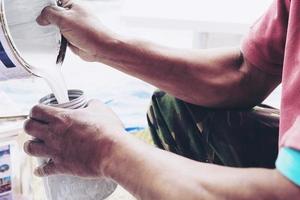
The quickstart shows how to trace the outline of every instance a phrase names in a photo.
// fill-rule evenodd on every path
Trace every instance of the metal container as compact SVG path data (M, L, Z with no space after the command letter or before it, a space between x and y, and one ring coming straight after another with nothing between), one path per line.
M46 194L48 200L90 200L101 200L106 198L115 191L117 185L114 181L107 179L102 178L98 179L87 179L76 177L64 175L57 175L55 176L51 176L44 179ZM79 90L69 90L68 92L70 103L58 104L53 94L48 95L42 98L39 103L52 106L61 108L76 109L81 109L87 106L87 99L83 91ZM48 159L40 159L39 162L41 164L48 161Z
M36 18L45 6L56 4L56 0L0 0L0 68L0 81L5 80L12 79L25 78L33 75L40 76L34 72L33 68L39 65L33 62L39 59L45 59L40 57L36 57L31 60L28 56L24 56L29 52L32 54L43 52L45 49L45 54L49 53L50 48L52 54L56 54L54 58L56 63L60 64L63 62L66 50L67 44L66 40L61 35L57 27L53 26L41 27L36 22Z

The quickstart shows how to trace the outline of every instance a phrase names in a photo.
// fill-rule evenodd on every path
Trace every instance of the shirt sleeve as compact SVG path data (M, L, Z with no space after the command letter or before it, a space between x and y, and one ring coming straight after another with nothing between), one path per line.
M289 8L289 1L285 0L275 0L264 15L252 26L247 36L243 40L241 48L244 58L254 66L267 73L274 75L281 75L282 71L285 45L287 29L288 22Z
M285 147L280 150L276 163L276 167L278 171L292 182L298 186L300 186L300 151L290 148Z

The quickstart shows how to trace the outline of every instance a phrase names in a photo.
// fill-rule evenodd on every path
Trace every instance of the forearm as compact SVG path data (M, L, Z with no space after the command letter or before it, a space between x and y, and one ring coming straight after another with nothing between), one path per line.
M152 84L176 97L191 103L206 106L246 106L254 104L262 100L268 92L264 91L260 94L256 87L251 89L251 85L256 86L250 81L254 81L247 75L248 70L238 48L217 49L205 50L186 50L172 49L141 41L125 39L113 36L117 39L110 43L109 42L102 46L99 51L99 60L116 68L128 74L132 75Z
M119 70L144 80L152 84L178 98L194 104L211 107L243 107L253 105L262 101L274 88L280 82L281 76L273 77L249 65L240 53L239 48L235 48L208 50L182 50L163 47L147 42L124 38L108 30L98 21L96 17L91 15L91 12L72 2L68 1L66 9L55 7L48 7L44 9L37 20L40 25L46 25L53 24L58 26L61 32L69 42L69 45L72 51L86 61L98 61L112 66Z
M143 199L203 199L207 200L214 199L229 199L233 200L238 199L249 200L255 199L278 200L289 199L299 195L299 188L292 184L275 170L259 169L237 169L196 162L146 145L128 136L118 145L115 147L110 156L108 164L104 170L104 174L114 179L138 198Z

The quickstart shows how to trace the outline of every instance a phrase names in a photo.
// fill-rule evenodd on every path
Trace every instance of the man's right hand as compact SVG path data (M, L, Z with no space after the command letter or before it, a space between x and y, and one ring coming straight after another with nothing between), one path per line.
M62 0L62 7L53 6L49 6L45 8L37 19L38 24L44 26L52 24L57 26L68 41L70 47L72 51L83 59L87 61L95 62L93 61L99 61L100 46L104 46L105 42L110 42L113 38L111 33L103 26L98 18L92 14L88 9L83 7L83 6L73 2L72 0Z

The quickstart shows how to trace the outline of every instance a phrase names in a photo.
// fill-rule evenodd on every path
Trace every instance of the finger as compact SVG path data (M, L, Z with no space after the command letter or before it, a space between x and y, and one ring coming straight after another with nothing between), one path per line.
M31 119L29 119L24 122L24 130L27 134L32 136L41 140L46 140L48 137L50 133L48 125L42 123L38 121Z
M61 170L58 168L54 162L49 162L45 164L40 166L34 170L34 174L39 177L43 177L59 174L61 173Z
M52 154L50 150L43 142L31 141L26 141L24 144L23 148L26 153L32 156L39 157L43 157L47 158L52 157L53 153Z
M52 6L48 6L44 8L41 13L36 20L38 24L42 25L43 26L47 25L52 24L56 25L60 27L62 21L66 15L67 9L63 8L64 7Z
M40 104L35 106L31 109L30 116L30 118L41 122L44 123L48 123L53 122L55 121L57 117L55 116L59 113L60 109L58 108L56 108Z

